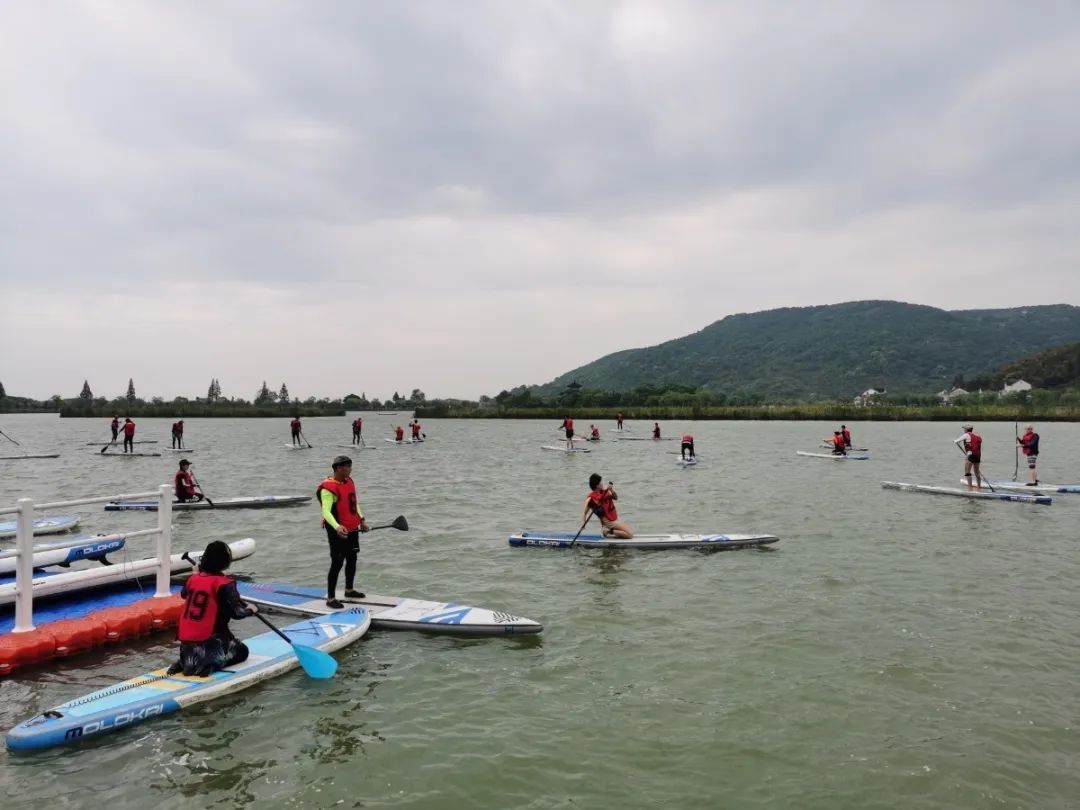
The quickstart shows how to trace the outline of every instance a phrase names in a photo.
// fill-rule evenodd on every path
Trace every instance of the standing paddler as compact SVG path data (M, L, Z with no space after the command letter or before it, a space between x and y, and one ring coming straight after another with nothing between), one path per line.
M134 438L136 427L135 423L129 418L125 418L123 429L124 436L123 443L123 453L134 452Z
M953 442L965 453L964 477L968 485L972 486L971 476L974 470L976 486L982 488L982 479L980 470L982 437L974 431L973 425L966 424L961 427L966 432Z
M337 580L343 566L345 575L345 598L362 599L364 594L354 589L354 583L359 545L359 533L371 531L359 509L355 484L351 476L352 461L348 456L338 455L332 460L332 475L323 481L316 490L316 496L321 506L322 524L325 529L330 551L331 562L327 579L327 606L334 609L341 609L345 606L336 596Z
M573 449L574 426L573 419L568 414L564 419L559 429L564 430L566 439L566 449L570 450Z
M1036 467L1039 453L1039 443L1040 439L1039 434L1035 432L1032 425L1028 425L1025 430L1025 434L1021 437L1017 437L1017 441L1022 451L1026 458L1029 471L1029 481L1025 486L1036 486L1038 482Z
M118 414L114 416L111 422L111 443L114 444L117 442L120 425Z
M172 435L172 447L175 449L183 449L183 435L184 429L183 420L181 419L172 425L171 431Z
M303 444L301 440L301 421L298 415L294 415L294 416L290 423L292 442L294 446L298 445L302 446Z
M352 444L356 445L360 445L363 443L362 434L362 418L358 417L352 421Z

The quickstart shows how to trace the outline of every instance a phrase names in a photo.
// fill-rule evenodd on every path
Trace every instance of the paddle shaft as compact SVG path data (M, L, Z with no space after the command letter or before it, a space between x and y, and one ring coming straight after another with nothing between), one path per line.
M203 495L208 504L213 508L216 508L213 502L204 491L196 477L192 473L192 480L195 485Z
M304 441L308 448L312 448L312 445L310 443L303 434L301 430L299 433L300 438Z
M1018 430L1018 414L1014 422L1014 434L1016 439L1016 443L1014 449L1014 473L1013 480L1017 481L1018 472L1019 456L1020 446Z
M0 435L4 436L4 438L6 438L18 446L22 446L20 444L2 431L0 431Z
M293 646L294 642L290 639L278 628L268 620L260 613L256 612L253 615L262 622L280 637Z

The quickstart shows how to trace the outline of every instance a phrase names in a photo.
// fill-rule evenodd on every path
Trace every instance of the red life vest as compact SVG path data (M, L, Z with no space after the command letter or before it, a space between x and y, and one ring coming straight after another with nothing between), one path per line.
M360 528L361 518L358 508L355 484L351 476L346 482L342 483L331 477L323 481L316 490L316 499L321 501L321 490L330 491L336 498L331 510L335 520L349 532Z
M293 419L290 423L291 428L293 432L298 433L301 429L301 421L298 419Z
M1022 450L1025 456L1038 455L1039 435L1033 431L1029 430L1021 438Z
M111 422L111 429L116 430L119 428L119 422L118 418L114 418Z
M968 439L969 453L976 455L981 455L981 451L982 437L971 430L968 435Z
M198 571L189 577L185 586L186 593L185 606L179 621L177 636L181 642L204 642L213 635L218 615L218 591L224 585L233 581L231 577Z
M843 435L834 435L832 440L834 445L834 449L845 449L845 440Z
M359 430L362 425L362 419L356 418L352 424L354 430Z
M841 434L844 442L846 446L851 446L851 435L849 430L844 429Z
M404 436L404 431L402 427L398 426L395 430L395 436L397 441L403 440Z
M125 423L124 427L124 431L125 437L130 438L134 437L135 431L135 423L129 421Z
M595 439L599 439L600 438L600 434L598 428L593 427L591 434L591 437Z
M618 515L611 494L608 490L596 490L591 492L588 497L593 506L594 511L599 510L599 514L607 521L617 521Z
M414 423L411 428L412 432L412 437L415 438L420 435L421 429L419 423Z
M682 436L681 441L684 443L693 443L693 435L687 434Z
M178 470L174 477L174 489L175 493L178 498L189 498L194 496L196 491L191 475L188 471Z
M563 423L563 428L567 430L572 430L574 425L572 418L567 417Z

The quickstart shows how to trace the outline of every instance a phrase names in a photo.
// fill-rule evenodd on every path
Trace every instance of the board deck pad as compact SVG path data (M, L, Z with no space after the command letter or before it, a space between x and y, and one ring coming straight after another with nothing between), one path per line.
M371 615L373 627L377 629L400 630L414 630L423 632L478 636L540 633L543 628L542 624L530 619L503 612L453 603L446 603L402 597L368 594L362 599L347 599L339 594L338 598L347 604L365 608ZM333 611L326 604L325 588L278 583L258 583L238 582L238 591L244 600L285 611L306 614L324 614Z
M525 530L509 537L509 545L516 547L541 547L564 548L574 545L589 548L680 549L686 548L713 549L736 549L767 546L779 542L779 537L772 535L728 534L684 534L638 535L630 539L605 537L598 533L581 533L574 544L575 532Z
M67 702L18 725L7 734L6 742L9 749L42 749L71 743L120 729L243 689L296 668L300 664L292 647L271 630L245 640L250 652L247 661L205 677L169 675L163 667ZM310 617L282 628L282 632L293 642L329 652L339 649L361 638L369 627L370 617L364 608L351 607L323 616Z

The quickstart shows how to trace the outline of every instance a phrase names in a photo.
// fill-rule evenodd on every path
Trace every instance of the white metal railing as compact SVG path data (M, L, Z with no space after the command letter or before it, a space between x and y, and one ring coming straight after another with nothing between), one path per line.
M110 496L102 496L39 504L28 498L18 499L17 506L0 508L0 514L16 514L16 607L14 632L25 632L35 629L32 622L33 600L33 523L36 510L51 510L79 505L105 503L116 501L158 498L158 524L156 528L124 533L127 538L142 536L157 535L156 554L157 560L155 597L166 597L172 595L169 586L171 574L170 556L171 552L172 486L163 483L156 491Z

